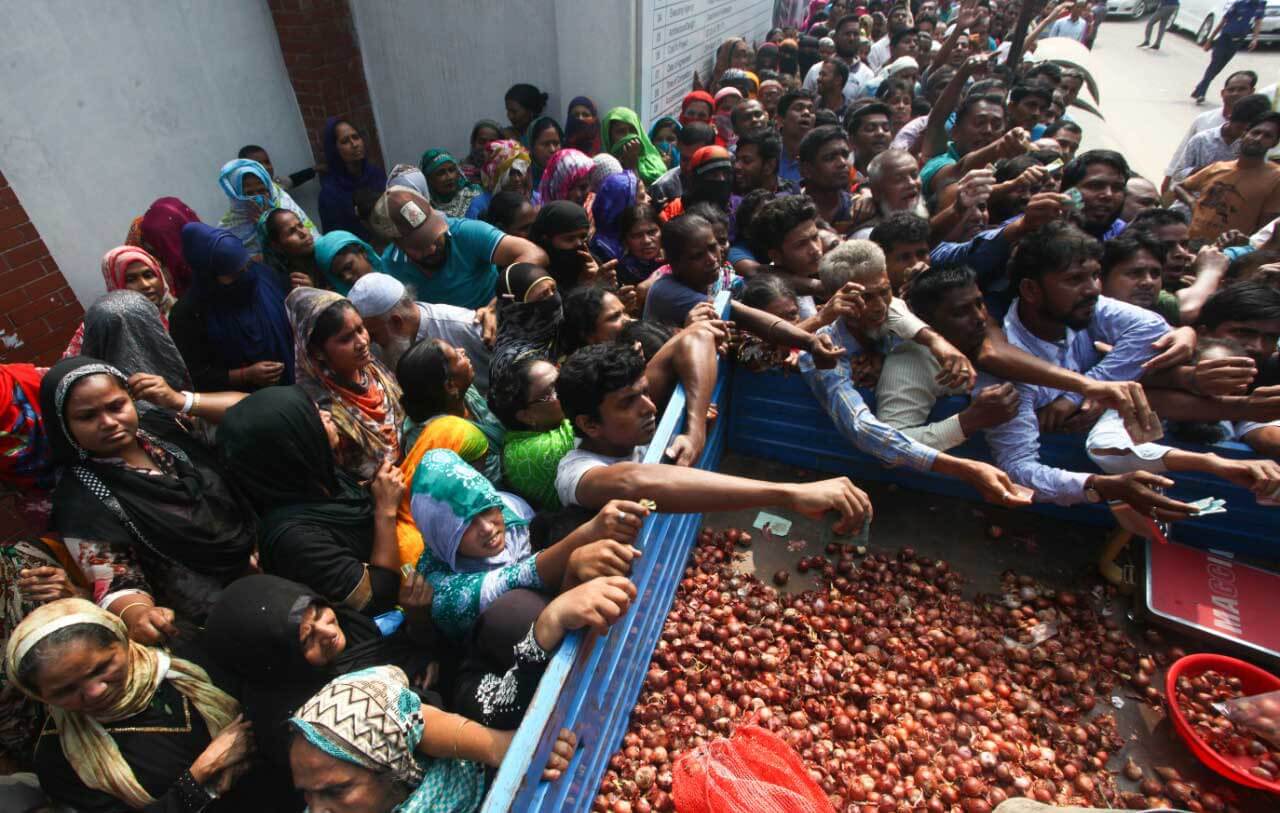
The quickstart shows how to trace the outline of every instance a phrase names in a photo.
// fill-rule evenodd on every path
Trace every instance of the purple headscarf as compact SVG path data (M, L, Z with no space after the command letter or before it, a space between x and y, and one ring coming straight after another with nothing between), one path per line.
M599 186L592 207L595 235L591 243L592 250L604 261L621 258L623 254L620 230L620 218L625 209L635 204L638 191L638 178L634 172L628 170L608 177Z
M319 199L319 211L322 231L346 230L368 241L369 235L355 211L354 192L360 188L370 188L382 193L387 181L384 169L364 158L359 175L352 175L340 155L337 142L336 127L342 122L354 127L350 121L340 117L332 117L326 123L322 137L327 171L321 175L321 189Z

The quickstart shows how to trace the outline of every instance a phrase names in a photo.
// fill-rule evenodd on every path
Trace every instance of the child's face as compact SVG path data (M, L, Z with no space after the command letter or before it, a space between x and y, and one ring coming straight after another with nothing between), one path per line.
M485 511L473 518L463 535L458 552L460 556L479 559L489 558L501 552L505 546L505 523L501 508L495 507Z

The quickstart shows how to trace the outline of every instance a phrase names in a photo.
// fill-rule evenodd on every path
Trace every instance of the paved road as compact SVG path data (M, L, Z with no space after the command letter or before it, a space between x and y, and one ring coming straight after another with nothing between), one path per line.
M1188 34L1167 31L1160 52L1135 47L1141 42L1146 20L1134 21L1109 18L1102 28L1092 54L1101 95L1101 109L1107 120L1102 133L1090 133L1086 126L1086 146L1110 146L1121 150L1136 170L1158 183L1177 143L1194 117L1216 103L1223 81L1232 70L1249 69L1258 72L1260 88L1280 80L1280 49L1265 46L1254 52L1241 51L1211 86L1204 106L1197 106L1189 95L1207 65L1209 54L1197 47Z

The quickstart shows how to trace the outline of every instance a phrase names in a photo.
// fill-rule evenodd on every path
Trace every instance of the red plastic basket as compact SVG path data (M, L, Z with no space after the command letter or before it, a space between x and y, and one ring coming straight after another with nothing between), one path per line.
M1185 656L1174 663L1168 670L1166 680L1166 700L1175 729L1198 759L1217 773L1239 784L1280 794L1280 782L1262 780L1248 773L1247 769L1257 764L1258 758L1246 756L1229 756L1218 753L1196 733L1178 706L1176 699L1176 681L1181 676L1194 677L1210 670L1239 678L1245 695L1255 695L1280 689L1280 679L1268 672L1238 659L1214 654L1200 653Z

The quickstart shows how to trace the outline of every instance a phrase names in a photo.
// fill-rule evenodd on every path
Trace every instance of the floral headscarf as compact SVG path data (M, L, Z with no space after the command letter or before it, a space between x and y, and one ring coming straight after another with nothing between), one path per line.
M531 161L527 149L519 141L504 139L491 142L486 149L485 160L481 170L481 183L484 189L491 194L496 194L502 190L512 170L525 174L529 172Z
M524 559L531 553L527 528L528 507L519 502L517 497L497 491L486 477L450 449L434 449L426 453L419 464L412 483L410 507L413 518L433 554L455 572L481 572ZM483 560L459 559L458 550L467 527L477 515L494 508L501 508L506 525L506 547L500 553Z
M346 300L336 292L304 287L291 291L285 303L295 340L296 383L319 407L329 411L339 434L355 448L356 454L347 456L343 467L360 480L371 480L384 459L399 460L401 455L400 430L404 422L403 408L400 403L401 389L390 372L375 358L362 371L366 377L364 392L353 390L337 380L329 369L310 354L309 344L318 319L330 306Z
M379 774L389 774L395 781L413 788L408 798L394 809L393 813L475 813L484 798L484 769L476 763L462 760L427 759L416 752L424 727L419 696L409 688L407 675L396 666L378 666L346 674L330 682L298 710L288 722L309 744L333 758Z
M542 174L539 190L543 204L566 199L570 189L587 177L595 166L591 158L577 149L565 148L553 154Z

